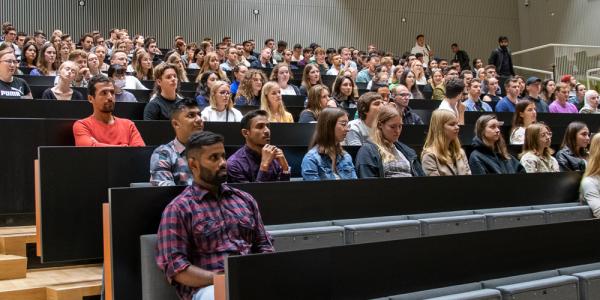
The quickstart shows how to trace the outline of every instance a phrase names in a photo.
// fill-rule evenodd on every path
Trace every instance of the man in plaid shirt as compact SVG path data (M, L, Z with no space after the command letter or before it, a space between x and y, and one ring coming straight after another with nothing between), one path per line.
M223 136L211 132L203 131L191 134L186 146L187 160L194 179L194 184L188 187L165 208L158 231L158 249L156 257L157 264L165 273L169 282L174 285L180 298L186 300L197 300L214 299L213 275L224 270L224 261L228 255L242 255L274 251L271 239L264 227L256 202L251 195L223 184L227 179L226 161Z
M153 151L150 162L150 181L152 185L157 186L191 185L193 181L193 177L188 165L186 157L186 149L185 145L192 133L203 130L204 125L197 102L193 99L186 98L176 102L171 113L171 124L175 132L176 138L172 141L158 147Z

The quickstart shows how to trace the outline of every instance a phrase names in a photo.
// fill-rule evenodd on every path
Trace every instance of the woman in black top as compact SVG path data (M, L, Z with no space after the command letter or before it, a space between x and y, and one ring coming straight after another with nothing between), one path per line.
M75 79L77 75L79 70L79 65L72 61L67 61L62 63L58 70L58 80L57 85L51 88L46 89L42 94L41 99L50 100L86 100L80 92L71 88L71 84Z
M472 175L483 174L505 174L524 173L525 171L520 162L508 153L505 142L502 136L500 128L500 124L495 115L491 114L487 114L479 117L475 125L475 136L473 139L473 150L469 158L469 164Z
M588 147L590 143L590 133L588 127L583 122L571 122L567 127L562 143L561 148L557 153L556 156L561 171L585 171L587 165L588 151Z

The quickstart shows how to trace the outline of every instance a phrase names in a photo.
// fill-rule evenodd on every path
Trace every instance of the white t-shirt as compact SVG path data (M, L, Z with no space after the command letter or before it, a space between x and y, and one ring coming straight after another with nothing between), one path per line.
M148 90L148 88L141 83L135 76L126 75L125 78L126 83L124 89L131 89Z
M239 110L232 108L228 111L228 110L221 111L221 112L214 110L211 106L207 106L207 107L203 109L201 113L201 117L204 121L213 122L240 122L243 116Z
M292 86L290 85L288 85L285 89L281 89L281 94L284 95L296 95L296 93Z
M445 98L440 104L438 108L439 109L443 110L447 110L455 113L455 114L458 118L458 111L456 105L452 106Z

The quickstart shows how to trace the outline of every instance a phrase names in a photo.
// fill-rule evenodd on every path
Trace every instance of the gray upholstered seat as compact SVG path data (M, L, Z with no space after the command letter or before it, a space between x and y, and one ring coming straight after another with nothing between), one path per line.
M600 270L600 262L596 262L598 263L593 263L580 265L572 266L558 269L559 274L562 275L571 275L571 274L584 272L596 270Z
M573 276L561 275L560 276L506 285L495 287L501 292L504 299L534 299L557 300L578 300L579 298L578 279Z
M501 300L502 298L500 291L493 289L482 289L479 290L461 293L432 298L427 298L427 300Z
M266 225L265 228L268 231L282 230L293 229L305 228L330 226L334 225L332 221L317 221L315 222L294 223L284 224L270 225Z
M420 222L416 220L401 220L399 221L392 221L384 222L349 225L344 226L345 230L345 236L346 244L353 244L384 241L421 237Z
M576 206L566 207L550 208L542 209L546 215L546 223L554 223L567 222L581 220L589 219L593 217L592 212L588 205L583 206Z
M555 208L567 207L580 206L580 203L578 202L566 202L568 203L564 203L548 204L538 205L532 206L532 209L537 210L541 210Z
M155 256L157 237L156 233L149 235L144 235L140 236L141 260L142 293L143 300L177 300L179 299L174 288L167 282L165 275L156 265Z
M540 210L530 210L526 211L515 211L501 212L485 214L487 226L488 229L496 229L516 227L536 225L545 224L545 213Z
M501 286L519 283L537 280L560 276L559 272L556 270L547 270L549 271L544 271L532 273L518 275L506 277L498 278L482 281L483 288L495 288Z
M323 227L316 227L276 230L270 230L269 232L274 240L274 246L277 252L283 251L309 249L344 245L344 228L340 226L325 226Z
M373 217L363 218L349 219L345 219L333 220L333 225L340 226L352 225L372 223L376 223L394 221L406 220L409 219L405 216L401 216L397 215L395 216L389 216Z
M433 289L414 292L396 295L388 297L391 300L420 300L430 298L438 297L455 294L480 290L482 289L481 283L467 283L469 284L464 284L445 287Z
M408 220L409 219L416 220L434 218L447 217L458 216L473 215L473 211L471 210L463 210L459 211L453 211L441 212L429 213L417 214L407 215Z
M600 299L600 270L594 270L590 271L583 272L571 274L579 279L579 290L581 299L585 300Z
M149 182L133 182L135 183L130 183L130 187L132 188L143 187L152 187L152 184Z
M515 207L503 207L484 209L478 209L474 210L474 214L483 214L481 215L492 213L506 212L523 211L527 211L532 209L531 206L519 206Z
M421 231L423 236L430 236L452 234L487 230L486 229L486 221L484 216L480 215L465 215L461 216L441 217L434 218L420 219L421 223Z

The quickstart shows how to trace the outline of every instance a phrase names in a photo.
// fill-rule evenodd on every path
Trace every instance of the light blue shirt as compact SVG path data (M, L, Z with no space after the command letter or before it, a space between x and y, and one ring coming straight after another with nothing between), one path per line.
M301 172L303 179L307 181L324 180L349 179L357 179L355 168L350 155L344 151L343 154L337 156L336 161L336 165L337 173L333 173L332 162L328 155L318 153L317 147L314 147L306 153L302 161L301 168Z

